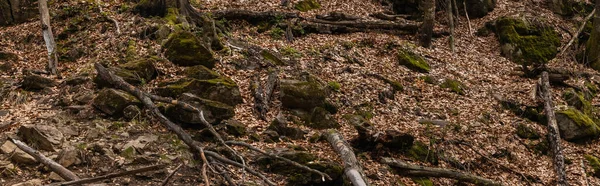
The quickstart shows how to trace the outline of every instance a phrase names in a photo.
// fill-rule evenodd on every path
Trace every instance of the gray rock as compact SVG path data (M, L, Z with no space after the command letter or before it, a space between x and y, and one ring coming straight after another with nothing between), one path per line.
M110 88L101 90L91 104L100 110L105 113L112 116L121 116L125 108L130 105L137 105L141 106L141 102L135 97L123 91Z
M56 182L65 181L61 176L54 172L51 172L48 178L53 181L58 181Z
M18 129L18 134L21 138L26 140L28 142L33 146L37 147L37 149L51 151L55 151L56 147L60 146L62 143L64 138L63 134L59 130L52 126L48 125L23 125Z
M326 87L315 81L308 81L286 80L281 80L280 88L281 92L281 98L282 106L289 109L301 109L307 111L312 111L313 108L325 105L325 100L328 95L327 87Z
M13 143L12 142L7 140L0 148L0 150L3 154L7 154L12 153L10 157L11 157L11 161L15 163L28 164L33 164L37 163L37 160L33 157L26 153L20 149Z
M578 110L573 108L568 109L563 111L556 112L556 119L560 134L562 138L568 141L574 141L586 139L595 138L600 135L600 127L588 116Z

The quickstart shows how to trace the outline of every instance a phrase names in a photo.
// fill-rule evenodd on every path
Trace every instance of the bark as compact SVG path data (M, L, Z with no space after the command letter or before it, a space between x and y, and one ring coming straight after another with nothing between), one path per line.
M406 162L399 160L391 158L383 158L382 163L386 164L394 168L399 169L399 174L410 176L419 177L434 177L449 178L458 180L464 182L472 183L476 185L485 186L501 186L502 184L489 179L451 169L438 168L428 167L410 164Z
M554 108L552 100L552 96L550 86L549 77L547 72L543 72L539 83L541 90L541 95L544 102L544 110L546 114L548 122L548 137L551 148L554 156L553 158L556 176L557 176L557 185L564 186L568 185L566 178L564 159L560 143L560 135L558 126L555 117Z
M48 56L49 61L48 62L47 69L51 74L60 76L57 71L58 61L56 49L56 45L52 31L51 25L50 22L50 18L47 4L47 0L39 0L38 2L41 18L42 32L45 43L47 48Z
M447 10L446 10L448 15L448 19L450 28L450 33L449 42L452 53L455 53L454 36L454 20L452 10L452 0L447 0Z
M167 165L154 165L146 167L145 167L128 171L121 172L117 173L113 173L97 177L89 178L82 179L65 182L55 183L49 185L51 186L56 186L61 185L59 186L74 185L79 185L97 182L99 181L125 176L140 173L152 171L156 171L165 167Z
M75 180L79 180L79 177L72 172L56 162L48 158L42 154L38 151L30 147L21 141L16 139L12 139L13 143L20 149L32 156L39 162L45 165L64 179L70 181Z
M367 181L363 171L350 146L343 138L342 134L339 134L337 130L331 129L332 130L326 131L325 135L328 141L332 146L336 152L340 155L344 163L344 172L346 176L347 176L354 186L368 186Z
M266 115L269 110L269 103L271 102L271 98L276 86L278 83L278 71L274 70L269 73L266 83L261 87L260 79L257 75L253 83L253 87L255 87L254 94L254 98L255 102L254 107L258 114L260 119L267 121Z
M424 47L428 48L431 46L433 30L435 18L435 0L424 0L420 3L419 7L423 13L423 22L421 26L419 31L419 35L420 45Z

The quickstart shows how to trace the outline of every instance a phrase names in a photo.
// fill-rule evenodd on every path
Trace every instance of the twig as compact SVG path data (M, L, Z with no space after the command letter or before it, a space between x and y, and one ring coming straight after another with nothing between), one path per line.
M578 30L568 43L562 48L557 56L559 56L564 53L564 51L568 49L568 47L570 47L578 36L582 31L584 28L586 24L591 18L595 13L596 9L594 9L590 14L586 16Z
M79 177L72 172L61 165L50 159L45 156L38 151L30 147L21 141L16 139L12 139L12 141L17 147L33 157L39 162L40 162L48 167L54 172L66 180L70 181L73 180L79 180Z
M117 34L120 35L121 33L119 26L119 23L114 19L107 15L105 17L109 20L113 22L115 25ZM98 7L101 14L103 13L103 10L101 4L97 1L99 0L96 0L96 3Z
M220 173L226 181L227 181L230 186L237 186L233 180L232 180L227 171L222 168L221 169L221 164L217 164L213 158L209 157L209 159L214 166L217 171L219 171L219 175Z
M134 174L146 172L151 171L155 171L163 168L167 165L163 164L159 164L161 165L155 165L144 167L137 169L115 173L113 173L101 176L90 178L81 179L72 181L56 183L51 184L48 186L56 186L61 185L59 186L74 185L79 185L96 182L103 180L115 178Z
M268 153L249 144L243 142L235 141L226 141L227 144L237 145L239 146L243 146L249 149L260 153L268 156L274 158L281 160L287 163L302 169L322 176L322 180L328 179L326 180L332 180L332 178L327 174L322 172L303 165L291 160L279 156L271 153Z
M169 181L175 174L183 165L183 163L182 163L176 167L163 181L161 185L162 186L166 186L169 182Z
M391 158L382 158L382 163L386 164L392 167L400 169L399 173L405 175L411 176L428 177L435 177L450 178L465 182L472 183L477 185L490 186L501 186L502 184L489 179L451 169L438 168L413 165L403 161Z
M470 21L467 10L466 5L466 1L463 1L463 5L465 13L465 16L467 20L468 26L469 35L472 35L472 29Z
M202 161L203 159L202 171L202 175L205 182L205 184L206 186L210 186L210 182L207 175L206 170L207 167L209 162L208 161L205 156L203 149L201 149L200 153Z

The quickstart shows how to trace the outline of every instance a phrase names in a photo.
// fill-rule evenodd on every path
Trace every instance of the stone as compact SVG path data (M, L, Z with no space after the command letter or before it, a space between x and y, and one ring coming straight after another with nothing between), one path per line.
M592 110L592 106L591 105L590 100L586 99L586 96L582 93L578 92L571 88L567 89L563 95L563 98L568 105L573 107L586 114L591 114Z
M539 133L534 129L524 124L520 123L517 127L516 133L520 138L527 139L534 139L532 140L538 139L541 137Z
M275 131L271 130L267 130L263 132L263 138L264 142L268 143L281 142L279 134Z
M24 182L16 184L11 185L13 186L41 186L42 184L43 183L41 179L34 179Z
M310 119L305 121L305 125L311 128L316 129L326 129L337 128L341 127L341 126L329 111L321 107L316 107L313 111Z
M109 67L108 69L116 75L121 77L127 82L133 85L140 85L145 84L156 78L158 74L154 64L161 60L156 57L148 57L137 60L131 61L116 67ZM104 80L102 80L98 75L94 78L94 82L100 87L108 87L110 84Z
M427 73L430 71L430 67L423 57L415 53L409 49L405 47L401 48L400 48L397 55L399 64L404 66L409 69L414 71L423 73Z
M29 75L26 75L23 79L22 85L21 85L23 89L35 91L50 87L53 87L57 85L57 82L53 80L39 75L33 74Z
M206 121L212 124L218 124L222 121L232 118L235 114L234 107L221 102L204 99L189 93L185 93L178 99L181 101L189 104L201 110ZM173 118L179 121L190 124L198 124L199 128L204 128L198 112L190 111L186 110L180 106L168 105L165 110L165 113L168 117Z
M452 79L445 79L445 80L440 86L440 87L449 89L451 91L460 95L465 95L466 93L465 91L466 87L464 84L459 81Z
M54 172L53 173L52 171L48 177L50 180L58 182L65 181L61 176Z
M287 137L294 140L303 139L306 132L299 128L293 127L288 126L288 122L283 115L279 114L271 123L268 127L269 128L266 129L275 131L279 134Z
M54 127L50 125L45 125L39 124L41 125L22 125L18 130L18 136L19 136L26 141L32 146L36 147L36 149L50 151L54 152L58 148L62 144L64 137L61 131Z
M94 96L93 92L89 91L83 91L85 92L80 92L75 94L72 99L73 99L74 102L81 105L86 105L91 102L94 98Z
M189 67L184 70L184 75L189 78L192 78L200 80L206 80L222 78L223 77L216 72L202 65L197 65L195 66Z
M15 163L22 164L33 164L37 163L37 160L33 157L20 149L13 143L12 142L7 140L4 143L0 148L0 152L4 154L11 154L10 156L11 160Z
M225 121L226 132L229 134L234 136L237 137L245 136L247 133L247 126L242 123L236 120L232 119Z
M560 134L562 138L566 140L572 142L592 138L596 138L600 133L600 129L596 123L588 116L578 110L573 108L568 109L563 111L556 112L556 119Z
M308 81L286 80L280 80L280 90L282 106L289 109L301 109L305 111L312 111L315 107L324 106L325 104L325 100L328 95L328 88L315 81Z
M76 76L68 78L65 80L65 84L72 86L74 86L87 83L89 80L90 82L90 78L89 78L85 76Z
M168 60L177 65L182 66L189 66L202 65L208 68L213 68L216 61L210 49L205 46L201 40L196 37L193 33L185 31L181 31L172 34L167 41L163 46L165 50L165 56Z
M69 148L62 149L58 154L58 158L57 156L56 162L65 167L69 167L72 165L77 165L82 163L81 159L79 157L79 153L76 149L72 147L67 147Z
M123 151L125 151L130 148L132 147L137 151L139 151L145 149L147 145L158 140L158 136L152 135L142 135L144 136L140 136L136 139L128 142L122 147Z
M99 92L92 102L92 105L97 108L101 111L109 115L114 116L122 116L123 111L126 107L130 105L134 105L141 106L141 102L135 97L123 91L110 88L105 88Z
M241 96L238 85L230 79L226 78L213 79L207 80L201 80L189 78L183 78L178 80L161 84L159 84L159 87L155 89L158 95L169 97L178 98L184 93L190 93L200 98L205 99L211 100L223 103L232 106L236 105L243 102L242 96Z
M126 107L125 107L123 111L123 115L125 119L130 120L132 120L138 117L140 117L141 113L141 109L138 106L134 105L130 105Z

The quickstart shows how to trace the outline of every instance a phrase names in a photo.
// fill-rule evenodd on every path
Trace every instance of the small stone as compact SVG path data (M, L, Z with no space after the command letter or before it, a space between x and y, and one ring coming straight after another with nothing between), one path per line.
M26 153L20 149L13 143L12 142L7 140L0 148L0 151L4 154L15 153L10 156L12 161L15 163L30 164L38 163L37 162L34 157L33 157Z
M112 116L121 116L125 108L130 105L141 105L141 102L134 96L127 93L123 91L110 88L108 88L100 91L91 104L100 110L105 113Z
M72 165L76 165L81 163L81 161L78 157L78 152L73 147L69 147L66 149L64 149L59 152L56 162L60 164L65 167L69 167Z
M57 182L64 181L64 180L61 176L54 172L51 172L48 178L53 181L59 181Z
M40 150L55 151L55 147L61 145L64 138L63 134L59 130L52 126L48 125L22 125L18 131L18 135L23 139L35 146Z

